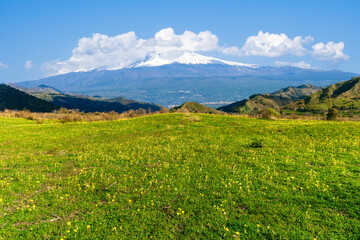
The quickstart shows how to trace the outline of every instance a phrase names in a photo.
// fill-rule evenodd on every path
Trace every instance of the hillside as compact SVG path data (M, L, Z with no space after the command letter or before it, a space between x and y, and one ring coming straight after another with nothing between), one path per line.
M79 94L65 94L60 91L55 89L48 86L42 85L32 88L28 88L20 87L13 85L14 86L24 90L30 94L46 101L58 107L61 107L69 109L77 109L84 112L107 112L114 111L120 113L131 110L131 109L136 110L141 108L146 110L150 109L153 111L158 111L163 107L159 105L132 100L121 97L113 98L101 98L91 97Z
M291 120L271 121L233 116L193 114L160 114L120 121L64 124L53 122L38 124L33 120L5 118L0 119L6 126L0 125L0 183L6 187L0 188L0 236L4 239L122 239L180 239L359 239L360 233L359 188L360 122L336 122Z
M4 84L0 84L0 112L6 109L17 110L21 110L25 109L29 110L33 112L51 112L59 108L52 104L21 91L9 86Z
M224 112L216 110L201 104L196 102L186 102L181 105L170 109L170 112L187 113L198 113L215 114L224 114Z
M341 111L344 114L360 114L360 76L344 82L333 84L324 89L313 94L309 96L304 99L290 104L284 107L285 110L289 110L300 111L302 112L307 111L315 113L326 113L330 107L334 107Z
M272 93L261 94L257 94L252 96L248 99L240 101L218 108L219 110L230 113L250 113L257 112L263 110L267 108L272 108L279 111L281 107L296 101L312 94L316 92L321 89L321 88L308 84L295 87L289 86L291 87L284 88Z

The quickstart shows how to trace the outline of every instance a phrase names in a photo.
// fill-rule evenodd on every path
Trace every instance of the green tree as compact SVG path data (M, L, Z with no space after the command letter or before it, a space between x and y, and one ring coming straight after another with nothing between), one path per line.
M335 121L337 118L338 114L338 110L335 108L329 108L327 115L327 118L325 119Z

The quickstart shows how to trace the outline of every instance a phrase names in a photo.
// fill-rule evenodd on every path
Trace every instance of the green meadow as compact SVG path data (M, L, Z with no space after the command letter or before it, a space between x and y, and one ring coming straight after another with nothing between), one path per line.
M50 120L38 125L34 120L15 118L0 118L0 239L230 239L360 239L360 122L344 122L289 120L266 120L232 116L197 114L160 114L117 121L82 123L60 123Z

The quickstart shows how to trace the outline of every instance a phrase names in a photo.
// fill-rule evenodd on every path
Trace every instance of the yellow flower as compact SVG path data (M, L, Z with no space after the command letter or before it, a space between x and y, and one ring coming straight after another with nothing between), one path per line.
M67 224L68 225L70 226L71 224L70 220Z
M90 227L90 225L87 225L88 230Z
M239 232L235 232L236 235L240 235L240 233Z

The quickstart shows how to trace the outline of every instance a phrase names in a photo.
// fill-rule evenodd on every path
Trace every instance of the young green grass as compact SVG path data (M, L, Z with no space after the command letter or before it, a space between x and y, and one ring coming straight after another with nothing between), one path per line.
M76 123L62 124L50 121L38 125L32 120L5 118L0 120L0 239L142 239L146 238L163 239L360 239L360 233L360 122L301 121L297 120L263 120L231 116L192 114L162 114L110 122ZM261 147L250 147L255 140L261 143Z

